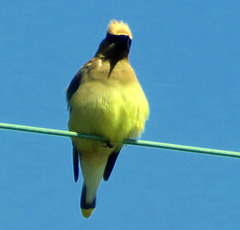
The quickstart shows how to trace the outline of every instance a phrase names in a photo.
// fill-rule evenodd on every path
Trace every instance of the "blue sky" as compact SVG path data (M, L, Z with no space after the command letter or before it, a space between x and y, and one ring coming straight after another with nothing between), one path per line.
M133 33L130 61L149 101L151 113L142 139L156 141L204 147L239 151L240 99L239 87L240 83L240 2L236 0L168 1L157 0L141 1L70 1L62 0L56 1L2 0L0 4L1 11L0 18L0 63L1 79L0 122L27 125L66 130L68 117L64 91L74 75L82 65L93 56L105 34L108 23L112 19L122 20L128 23ZM72 172L71 139L0 130L1 149L0 160L0 221L1 229L95 229L162 229L166 230L191 229L239 229L240 225L239 213L240 201L240 160L180 152L129 146L123 149L109 181L101 184L97 199L97 207L91 218L86 220L80 215L79 198L82 181L74 184Z

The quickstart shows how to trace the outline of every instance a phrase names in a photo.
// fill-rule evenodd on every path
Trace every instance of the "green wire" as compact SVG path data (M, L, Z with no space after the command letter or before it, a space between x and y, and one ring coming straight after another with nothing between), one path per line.
M139 140L130 139L126 139L122 142L125 144L141 146L145 147L160 148L171 150L183 151L190 152L206 154L213 155L231 157L240 158L240 152L230 151L221 150L205 148L196 147L180 145L165 143L149 141ZM77 137L81 138L94 140L105 141L103 137L87 134L78 133L70 131L66 131L53 129L49 129L29 126L17 125L5 123L0 123L0 128L3 129L19 131L36 133L40 134L51 135L67 137Z

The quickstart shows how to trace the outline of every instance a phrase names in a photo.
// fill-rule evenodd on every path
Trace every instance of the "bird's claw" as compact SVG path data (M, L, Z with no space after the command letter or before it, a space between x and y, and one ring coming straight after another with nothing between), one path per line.
M113 148L115 146L113 145L112 145L110 140L108 140L104 142L106 144L102 146L106 148L108 147L109 148Z

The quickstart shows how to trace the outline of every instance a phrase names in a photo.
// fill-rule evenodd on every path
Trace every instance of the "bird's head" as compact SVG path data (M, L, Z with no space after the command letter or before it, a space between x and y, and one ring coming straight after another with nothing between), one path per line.
M107 59L112 59L110 58L118 59L127 58L129 54L132 39L132 35L130 30L127 24L122 21L119 22L115 20L112 20L109 25L108 28L106 38L102 41L96 54L96 56L102 55L103 56Z

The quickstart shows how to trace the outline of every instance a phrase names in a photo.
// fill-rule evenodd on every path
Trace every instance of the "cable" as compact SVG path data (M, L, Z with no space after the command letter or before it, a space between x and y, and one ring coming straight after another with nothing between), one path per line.
M198 153L211 155L222 156L238 158L240 158L240 152L230 151L221 150L215 149L204 148L173 144L157 142L140 140L130 139L124 139L123 144L142 146L144 147L161 148L171 150L182 151ZM101 141L105 141L106 140L102 137L88 134L78 133L70 131L66 131L53 129L49 129L29 126L17 125L5 123L0 123L0 129L3 129L19 131L35 133L49 135L61 136L66 137L77 137L81 138Z

